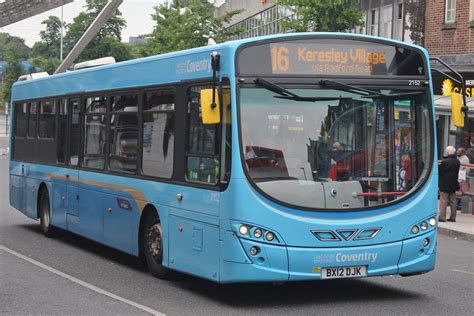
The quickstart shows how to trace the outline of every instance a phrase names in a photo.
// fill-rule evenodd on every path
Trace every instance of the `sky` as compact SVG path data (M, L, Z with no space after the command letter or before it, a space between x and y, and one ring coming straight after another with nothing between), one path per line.
M130 36L136 36L144 34L148 34L152 32L154 25L150 14L154 12L153 7L158 5L164 0L124 0L119 9L127 22L127 26L122 33L122 41L127 42ZM41 30L45 30L45 26L40 23L51 15L61 16L61 9L60 7L4 27L0 28L0 32L5 32L11 35L23 38L28 46L32 47L34 43L40 40L39 34ZM75 0L74 2L64 5L64 22L71 23L74 17L78 15L82 10L86 0Z

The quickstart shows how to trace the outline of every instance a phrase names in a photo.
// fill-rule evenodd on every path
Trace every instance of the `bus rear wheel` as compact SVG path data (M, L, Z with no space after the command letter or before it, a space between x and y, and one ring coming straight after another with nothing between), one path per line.
M40 223L43 234L47 237L54 237L55 233L55 229L51 224L51 212L50 205L49 194L47 189L43 189L41 193L39 205L39 211Z
M158 278L163 279L167 279L169 275L169 271L166 267L162 265L163 257L163 235L162 231L161 224L155 214L147 217L142 237L143 245L144 256L149 270L152 275Z

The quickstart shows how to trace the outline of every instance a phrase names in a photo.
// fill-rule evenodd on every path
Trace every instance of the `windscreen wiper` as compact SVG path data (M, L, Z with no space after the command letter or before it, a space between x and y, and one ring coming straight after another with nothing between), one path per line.
M413 95L419 95L424 93L423 91L419 91L409 92L390 94L386 94L372 90L359 87L352 85L347 84L337 81L324 79L319 81L319 85L324 86L331 87L335 89L345 91L349 91L360 95L364 98L372 98L393 99L391 98L397 99Z
M286 99L297 101L303 101L314 102L321 101L346 100L353 100L349 97L316 97L318 96L311 97L301 96L290 91L270 81L260 78L254 79L254 83L265 88L268 90L278 94L278 96L274 96L275 98Z

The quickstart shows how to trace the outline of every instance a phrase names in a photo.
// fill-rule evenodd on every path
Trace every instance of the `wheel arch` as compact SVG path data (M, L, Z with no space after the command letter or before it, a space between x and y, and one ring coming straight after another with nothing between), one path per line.
M159 222L161 222L160 216L158 211L156 207L152 204L147 204L143 209L143 210L140 217L138 233L138 253L140 258L143 258L143 236L142 232L145 227L146 219L150 216L156 216Z
M47 186L45 182L41 182L38 188L37 200L36 209L36 218L38 219L40 214L39 214L41 199L44 191L48 192L49 195L49 191ZM51 206L51 202L50 200L50 204Z

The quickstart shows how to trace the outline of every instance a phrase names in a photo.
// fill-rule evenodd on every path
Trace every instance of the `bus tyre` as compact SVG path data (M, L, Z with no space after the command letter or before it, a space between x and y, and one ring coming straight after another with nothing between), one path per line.
M40 223L43 234L47 237L54 237L55 233L55 229L51 224L51 214L50 205L49 194L47 189L46 189L42 191L40 199L39 207L40 207L39 211Z
M169 274L169 270L162 265L163 257L163 237L161 225L157 217L153 215L147 217L143 234L144 234L142 239L144 243L143 248L145 260L147 264L149 270L151 274L155 277L162 279L167 279Z

